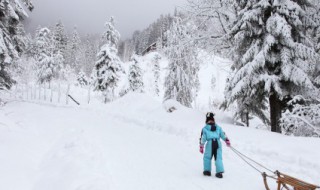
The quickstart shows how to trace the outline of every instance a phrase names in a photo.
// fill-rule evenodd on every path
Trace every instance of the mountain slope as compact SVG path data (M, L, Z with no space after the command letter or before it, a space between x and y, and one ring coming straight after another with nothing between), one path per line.
M223 145L223 153L226 172L223 179L218 179L214 177L203 177L202 172L202 156L198 151L198 138L204 122L204 113L178 106L178 110L172 113L167 113L162 103L150 96L139 94L129 94L110 104L98 106L67 107L53 106L23 102L12 102L1 108L0 113L0 183L1 189L24 190L58 190L147 189L204 189L231 190L264 189L262 178L259 173L252 169L234 154L230 149ZM233 146L242 152L271 168L279 170L308 181L319 184L320 172L320 154L316 151L320 144L320 139L312 138L301 138L289 137L264 131L232 125L223 115L218 115L217 120L229 137ZM269 184L276 184L273 180Z

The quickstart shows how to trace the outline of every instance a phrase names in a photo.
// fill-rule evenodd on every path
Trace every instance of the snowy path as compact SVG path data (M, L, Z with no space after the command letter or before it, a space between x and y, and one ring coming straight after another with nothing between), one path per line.
M190 139L188 135L182 136L160 132L151 126L142 126L145 118L130 119L130 116L86 108L67 108L16 102L9 105L4 109L0 111L0 119L7 119L0 122L0 169L0 189L21 190L103 190L110 189L114 190L135 189L143 190L152 189L214 189L218 190L245 189L264 189L260 175L247 166L228 149L224 146L224 156L226 172L224 179L209 178L202 176L202 157L199 153L197 143L199 130L189 130L191 135L193 134L195 139ZM255 152L254 142L247 140L236 145L246 145L248 151ZM318 164L306 163L301 168L308 164L317 170ZM242 136L235 140L239 141L245 135L238 131L234 131ZM296 160L289 157L285 161L293 162ZM232 132L228 125L227 131L233 136ZM256 143L256 138L250 139ZM263 155L268 153L261 151ZM271 158L274 153L270 152Z

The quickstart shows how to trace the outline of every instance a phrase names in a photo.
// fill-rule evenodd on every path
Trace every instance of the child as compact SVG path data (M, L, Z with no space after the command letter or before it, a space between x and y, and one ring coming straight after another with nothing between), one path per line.
M206 126L202 129L200 141L200 151L203 155L204 152L203 163L204 161L204 170L203 174L206 176L211 176L211 161L214 156L215 160L216 174L215 176L218 178L222 178L223 177L222 172L223 174L224 170L222 159L222 148L220 140L220 138L225 141L228 147L232 146L231 145L229 139L228 139L223 131L220 126L219 126L215 123L214 114L210 112L206 114ZM205 147L205 152L204 149L204 145Z

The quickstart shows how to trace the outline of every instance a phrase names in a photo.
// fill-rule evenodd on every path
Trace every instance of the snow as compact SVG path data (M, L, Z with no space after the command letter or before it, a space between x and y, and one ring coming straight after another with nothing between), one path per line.
M193 107L204 112L210 110L218 111L217 109L218 105L222 103L224 98L224 93L226 82L230 72L231 63L229 60L223 59L217 56L201 51L199 54L200 63L199 78L200 84L200 88L195 101L193 103ZM164 94L164 84L167 73L169 60L161 54L157 52L152 52L142 57L138 57L140 66L144 74L143 73L144 92L149 95L154 97L160 101L163 100ZM155 92L154 77L153 65L155 61L154 59L157 55L161 57L159 61L160 71L159 89L160 91L158 97ZM122 78L119 84L119 91L124 88L127 84L126 77L120 77ZM128 74L131 63L124 63L124 70ZM213 90L211 87L211 81L213 76L216 80L216 84ZM212 101L215 107L208 107L209 101Z
M198 150L198 142L201 128L203 127L205 114L199 111L181 106L177 106L177 110L171 113L167 112L163 103L158 98L144 94L130 93L125 96L109 104L93 104L77 106L71 104L67 106L21 101L9 101L5 106L0 108L0 188L14 190L102 190L114 189L118 190L127 189L182 189L189 190L202 189L231 190L264 189L261 175L247 165L223 144L223 157L226 171L222 180L214 177L203 177L202 172L202 156ZM317 150L320 145L320 139L284 136L266 131L240 127L232 124L232 120L221 113L217 112L217 121L226 133L234 147L252 158L268 167L302 179L312 183L319 184L320 174L320 154ZM269 180L274 188L276 181Z
M219 57L202 51L199 55L202 63L200 67L199 76L200 85L200 89L197 96L195 104L197 109L206 111L214 108L208 106L209 100L213 101L213 104L216 105L215 110L213 111L217 111L217 105L221 104L224 100L224 93L227 80L231 71L231 64L232 64L230 60L223 59ZM216 85L212 90L211 83L212 77L216 78Z

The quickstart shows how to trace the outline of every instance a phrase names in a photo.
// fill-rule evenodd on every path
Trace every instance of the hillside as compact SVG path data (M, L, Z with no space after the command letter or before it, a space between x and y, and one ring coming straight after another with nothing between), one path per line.
M1 189L20 190L67 190L138 189L212 189L231 190L264 189L261 176L242 161L230 149L223 145L223 153L226 172L223 179L202 176L202 156L198 151L198 138L204 122L204 114L198 111L179 106L177 111L170 113L166 112L162 103L157 99L147 95L139 94L129 94L124 97L110 104L97 106L85 105L79 107L73 106L63 106L17 101L12 101L0 109L0 166L0 179ZM320 154L316 151L320 144L320 140L316 138L295 138L272 133L266 131L232 125L226 117L218 114L217 121L223 128L231 140L232 145L239 150L270 168L282 171L314 183L319 183L320 173ZM275 184L274 180L269 183Z

